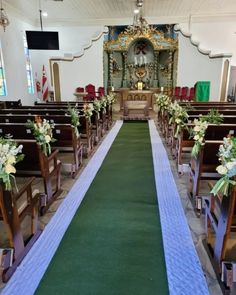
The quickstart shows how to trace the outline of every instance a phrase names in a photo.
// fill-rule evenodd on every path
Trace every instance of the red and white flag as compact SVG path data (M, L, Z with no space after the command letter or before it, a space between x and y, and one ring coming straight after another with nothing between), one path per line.
M42 96L44 101L47 101L48 99L48 84L45 68L43 64L42 77Z
M40 100L42 95L41 94L41 84L39 80L38 79L37 73L35 73L35 83L38 100L39 98Z

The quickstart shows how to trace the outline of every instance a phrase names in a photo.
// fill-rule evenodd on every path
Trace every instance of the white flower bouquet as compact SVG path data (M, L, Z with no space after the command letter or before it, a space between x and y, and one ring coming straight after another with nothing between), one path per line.
M232 136L228 136L227 138L224 138L224 142L221 146L220 144L219 152L218 157L219 155L219 160L221 164L216 169L218 173L223 176L217 181L217 182L211 191L215 196L218 192L223 192L223 195L228 195L229 186L232 185L236 185L236 181L232 178L236 176L236 138Z
M79 132L78 128L80 125L79 119L79 115L77 110L76 108L72 108L70 104L68 104L68 114L71 118L71 125L75 132L76 137L78 138L79 136Z
M83 110L85 116L89 121L90 124L91 122L91 117L93 113L94 107L92 103L86 103L85 105L84 103Z
M165 110L168 110L171 103L171 100L168 95L162 94L155 94L157 106L158 107L158 111L159 111L163 114Z
M108 103L107 102L107 98L104 96L102 96L100 102L102 110L103 108L103 113L106 113L106 107Z
M21 154L22 150L22 145L17 146L16 142L11 139L10 137L6 138L4 138L0 137L0 178L4 184L6 190L11 190L11 179L15 179L13 173L16 173L16 170L14 166L19 161L23 160L24 156L25 155Z
M182 128L184 127L189 117L186 109L182 107L175 101L175 102L170 104L168 109L169 117L170 115L169 124L174 123L176 124L175 135L173 136L177 137Z
M42 121L41 117L37 116L35 116L35 122L34 122L30 120L27 121L26 126L32 130L33 132L33 134L37 142L41 147L43 152L46 156L49 156L51 153L51 147L50 143L55 141L55 140L52 135L52 129L54 128L54 124L50 124L48 120L44 119Z
M107 95L107 104L110 105L114 103L116 99L115 94L113 93L109 93L111 94Z
M100 118L101 103L101 101L96 99L93 101L93 106L96 113L97 113L98 119Z
M206 143L204 143L205 132L208 127L208 122L199 120L198 119L194 119L194 123L195 125L192 131L193 135L193 138L195 142L193 147L191 155L196 158L200 151L202 146Z

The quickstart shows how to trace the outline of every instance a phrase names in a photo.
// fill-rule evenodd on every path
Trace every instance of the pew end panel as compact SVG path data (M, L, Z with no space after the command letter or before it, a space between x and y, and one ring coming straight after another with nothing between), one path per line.
M25 155L24 160L16 164L16 175L21 176L27 176L31 175L38 177L42 177L44 185L44 194L41 194L41 201L40 199L41 208L40 210L41 214L45 213L48 208L55 198L61 193L60 182L61 162L57 159L58 154L58 150L53 151L49 157L45 156L40 147L35 140L16 139L16 142L23 145L22 153Z
M83 148L81 141L80 135L77 137L75 132L72 126L68 124L56 124L54 129L53 130L53 137L57 140L51 144L54 148L59 150L58 158L61 160L62 164L62 170L67 171L65 172L70 172L71 176L74 178L78 172L80 167L82 166Z
M0 187L0 216L3 221L6 231L8 239L9 247L13 249L13 263L3 270L2 277L3 282L7 282L30 249L41 233L41 230L39 229L38 216L39 198L40 196L38 192L32 192L32 183L35 178L30 178L24 185L16 194L12 191L6 191L1 184ZM23 236L22 227L23 223L27 216L31 217L30 218L30 232L27 237Z
M218 155L219 146L224 142L220 141L205 141L205 145L201 149L197 157L191 157L190 166L189 178L188 183L188 194L198 215L201 214L202 208L203 202L202 204L201 187L201 180L218 180L221 176L216 172L216 168L219 164L218 159L217 153Z

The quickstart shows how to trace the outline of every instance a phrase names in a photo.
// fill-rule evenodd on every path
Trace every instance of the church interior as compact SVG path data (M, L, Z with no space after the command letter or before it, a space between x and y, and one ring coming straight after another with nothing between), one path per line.
M165 0L0 0L0 274L0 295L7 295L74 295L152 295L156 294L185 295L236 295L236 2L232 0Z

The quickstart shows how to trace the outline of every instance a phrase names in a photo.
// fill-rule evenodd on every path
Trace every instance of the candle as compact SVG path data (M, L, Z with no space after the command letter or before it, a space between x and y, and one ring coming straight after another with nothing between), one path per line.
M138 82L137 85L138 90L142 90L143 86L143 83L142 82Z

